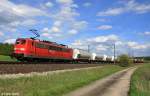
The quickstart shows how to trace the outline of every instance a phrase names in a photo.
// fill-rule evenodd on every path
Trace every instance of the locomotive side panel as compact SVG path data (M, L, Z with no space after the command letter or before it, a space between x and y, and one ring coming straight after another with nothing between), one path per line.
M48 50L46 45L42 43L38 42L35 42L35 47L36 53L35 51L36 57L41 58L48 58Z
M34 42L33 40L26 39L27 43L26 48L25 47L27 54L24 56L29 57L34 57L35 55L35 51L36 53L35 49Z

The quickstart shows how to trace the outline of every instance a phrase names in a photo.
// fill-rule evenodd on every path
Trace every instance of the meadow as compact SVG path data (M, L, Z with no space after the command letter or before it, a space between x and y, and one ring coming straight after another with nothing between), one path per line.
M50 74L42 76L36 76L36 75L29 77L23 77L12 79L0 79L0 93L2 94L6 92L11 93L18 93L19 95L20 96L62 96L62 95L71 91L78 88L88 84L94 81L102 78L109 75L114 73L125 68L114 65L106 65L106 66L89 69L83 70L82 68L82 70L67 72L60 73L54 74Z
M18 61L16 59L12 59L10 56L0 55L0 61Z
M136 70L132 76L131 83L130 91L129 95L132 96L150 96L150 63L146 64L145 64L141 66Z

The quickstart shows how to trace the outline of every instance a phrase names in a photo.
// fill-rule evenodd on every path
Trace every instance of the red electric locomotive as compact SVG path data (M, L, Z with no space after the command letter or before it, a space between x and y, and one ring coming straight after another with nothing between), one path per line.
M14 46L14 50L13 57L14 57L21 61L41 60L45 59L43 60L72 60L73 51L72 49L67 47L66 45L58 44L54 42L45 41L41 41L37 39L29 38L21 38L17 39L15 44Z

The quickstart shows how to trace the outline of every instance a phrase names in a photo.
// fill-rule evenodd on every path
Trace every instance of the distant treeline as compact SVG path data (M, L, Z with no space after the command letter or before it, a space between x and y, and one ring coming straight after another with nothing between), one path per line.
M4 43L6 44L0 43L0 55L10 55L12 53L13 49L13 44Z
M146 56L148 57L144 57L144 60L150 61L150 56Z

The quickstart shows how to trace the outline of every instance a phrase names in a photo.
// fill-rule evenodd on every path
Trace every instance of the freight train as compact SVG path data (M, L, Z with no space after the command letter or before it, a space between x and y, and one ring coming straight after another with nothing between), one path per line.
M14 46L14 50L12 54L12 56L16 58L17 60L22 61L53 61L70 62L108 62L112 63L115 60L113 56L111 57L105 56L107 55L99 56L95 53L91 53L87 51L79 49L70 48L67 46L62 44L54 43L56 42L44 41L44 40L42 41L38 39L30 38L18 38Z

